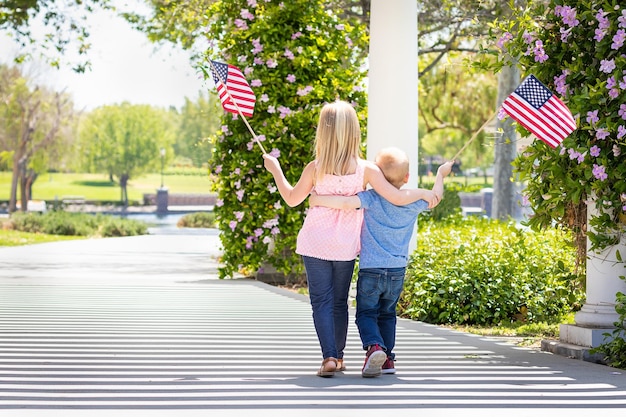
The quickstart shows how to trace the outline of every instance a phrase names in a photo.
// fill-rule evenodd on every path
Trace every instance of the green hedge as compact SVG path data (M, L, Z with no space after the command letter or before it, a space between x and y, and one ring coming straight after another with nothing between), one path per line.
M399 304L399 315L435 324L447 324L496 325L500 323L517 321L553 323L582 305L584 293L582 284L584 273L575 269L575 250L572 245L570 236L564 231L553 229L539 233L520 229L514 224L472 216L466 217L455 215L438 222L421 221L418 236L418 248L411 258L407 270L405 288Z
M140 221L112 216L98 214L94 215L83 213L73 213L61 211L52 211L41 214L39 213L12 213L10 221L14 230L33 233L43 233L53 235L76 236L92 236L109 237L130 236L147 234L147 225Z

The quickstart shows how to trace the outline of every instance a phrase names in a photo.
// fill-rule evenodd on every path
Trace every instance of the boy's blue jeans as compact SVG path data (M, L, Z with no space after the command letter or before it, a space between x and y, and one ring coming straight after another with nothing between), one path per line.
M395 355L392 351L395 346L396 328L396 307L404 285L405 268L391 268L375 269L360 269L358 275L356 303L356 322L365 351L369 346L377 344L386 351L388 357L393 359Z
M348 320L348 294L356 260L346 261L329 261L311 257L302 256L306 271L310 301L312 306L314 324L321 348L323 358L333 357L339 359L343 358L347 338Z

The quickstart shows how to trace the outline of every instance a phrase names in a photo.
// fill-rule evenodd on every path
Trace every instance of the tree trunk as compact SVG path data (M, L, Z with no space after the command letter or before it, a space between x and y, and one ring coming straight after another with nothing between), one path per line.
M19 175L18 179L20 191L21 211L26 212L28 208L28 197L26 189L26 180L27 182L26 173L26 162L23 158L18 165L19 169L18 171Z
M516 155L516 133L512 118L507 118L497 122L497 128L502 130L502 135L496 135L495 144L495 153L493 186L494 190L492 205L492 217L498 219L505 220L514 215L516 202L516 197L515 183L512 178L512 163ZM520 80L520 74L518 69L514 67L504 67L499 74L497 108L499 108L508 95L516 88Z
M127 183L129 178L129 174L124 174L120 176L121 199L121 200L124 207L128 207L128 206Z

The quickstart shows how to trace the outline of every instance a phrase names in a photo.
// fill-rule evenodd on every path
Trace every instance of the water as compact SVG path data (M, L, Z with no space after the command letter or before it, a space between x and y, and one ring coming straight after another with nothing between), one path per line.
M155 234L200 235L215 235L219 233L218 229L198 228L181 228L177 227L178 221L187 213L170 213L166 214L148 213L128 213L118 215L121 217L144 222L148 225L148 234Z

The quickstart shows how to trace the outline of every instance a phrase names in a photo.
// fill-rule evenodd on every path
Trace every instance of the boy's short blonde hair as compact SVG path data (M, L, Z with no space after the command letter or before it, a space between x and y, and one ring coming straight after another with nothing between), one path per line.
M395 147L388 147L380 150L377 154L375 161L376 165L380 168L388 182L399 188L405 183L406 176L409 172L409 158L405 152Z

